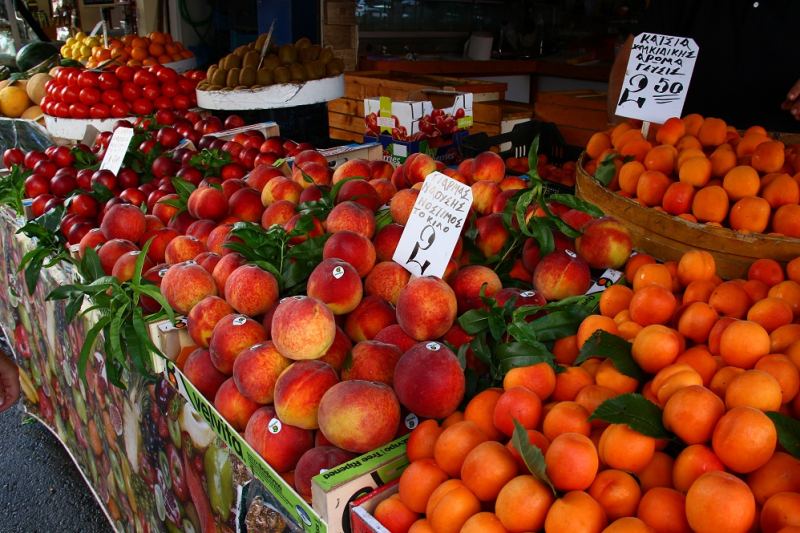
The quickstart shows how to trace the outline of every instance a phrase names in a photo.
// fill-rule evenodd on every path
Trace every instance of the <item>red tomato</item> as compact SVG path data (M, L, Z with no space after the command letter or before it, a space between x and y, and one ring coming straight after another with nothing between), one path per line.
M142 91L142 97L148 100L153 101L161 95L161 90L158 84L148 84L143 87L141 93Z
M172 99L165 96L158 96L153 102L153 106L157 109L171 109L174 107Z
M118 80L122 82L131 81L135 73L134 69L131 67L122 65L118 67L114 73Z
M104 91L112 89L117 89L120 85L120 81L116 75L109 72L105 72L99 75L98 84L98 88Z
M111 111L110 106L105 103L97 103L91 107L90 112L91 118L98 119L105 119L110 117Z
M94 105L100 102L101 96L100 90L95 87L87 87L89 86L81 88L79 95L80 102L88 106Z
M59 102L53 106L55 112L55 116L62 118L70 118L69 105L63 102Z
M122 82L121 91L122 95L124 99L128 102L133 102L141 97L141 90L140 86L130 81Z
M70 71L71 71L69 67L61 67L56 73L54 77L55 81L60 85L66 85L68 76Z
M110 106L116 103L124 100L122 93L116 89L110 89L102 92L101 98L102 102Z
M133 77L133 82L141 87L151 84L157 84L158 80L153 72L146 70L141 70L135 73Z
M172 98L176 95L181 93L181 90L179 84L174 82L166 82L161 85L161 94L167 97Z
M81 102L77 102L69 105L69 113L70 117L77 119L84 119L89 118L89 107L85 104Z
M49 97L55 89L59 87L59 86L58 82L54 79L53 79L46 81L45 86L46 93Z
M98 74L89 70L85 70L79 74L78 79L78 85L82 87L97 87L98 85L99 78Z
M129 103L124 101L120 101L112 105L111 110L111 116L117 118L121 118L129 116L131 112L131 107Z
M176 109L187 109L191 107L191 102L188 96L184 94L180 94L173 97L172 100L173 107Z
M154 107L151 101L144 98L139 98L133 102L132 107L134 113L140 115L148 115L152 113L154 109Z
M40 108L42 112L42 113L50 115L50 107L52 100L48 100L46 96L40 103Z
M77 86L78 84L78 80L81 73L79 70L73 70L67 77L67 85L73 86Z
M178 84L181 90L185 94L194 94L196 87L196 82L185 78L181 80L178 80Z
M62 102L69 104L75 103L79 100L80 88L75 85L69 85L62 90L61 97Z
M162 67L164 68L159 69L156 75L158 79L161 83L174 82L177 77L177 73L173 69L166 67Z
M62 86L60 85L56 87L55 87L50 95L51 98L56 102L58 102L62 101L62 93L66 86Z

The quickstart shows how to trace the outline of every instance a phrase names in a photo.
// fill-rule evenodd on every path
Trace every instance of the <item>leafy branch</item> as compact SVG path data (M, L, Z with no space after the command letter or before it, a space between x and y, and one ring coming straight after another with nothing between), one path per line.
M197 188L195 185L179 177L172 177L171 181L178 197L177 199L163 199L156 202L176 208L177 210L172 218L175 218L183 212L187 210L189 197Z
M10 174L0 177L0 205L6 205L12 208L16 212L18 217L24 217L24 211L23 200L25 196L25 181L34 171L26 169L21 165L12 165Z
M17 272L24 272L25 281L30 296L34 294L42 268L48 268L58 264L61 260L66 261L74 266L78 266L69 253L68 242L60 230L60 226L65 212L64 206L57 206L34 220L28 222L15 233L23 233L34 242L35 246L22 257Z
M336 204L336 198L343 185L348 181L355 179L365 179L358 177L348 177L338 182L329 190L324 187L318 187L321 194L321 199L313 201L307 201L300 204L295 208L296 213L304 215L310 214L321 221L325 220L330 212ZM313 184L314 183L311 177L298 167L305 182Z
M201 150L198 154L191 157L190 161L190 165L204 172L204 177L220 177L221 173L221 168L230 163L231 163L231 154L227 151L216 149L206 149Z

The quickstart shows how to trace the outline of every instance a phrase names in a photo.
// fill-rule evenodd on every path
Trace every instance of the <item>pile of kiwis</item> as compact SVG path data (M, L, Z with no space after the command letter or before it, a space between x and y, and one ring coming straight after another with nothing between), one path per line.
M267 43L267 34L262 34L255 42L239 47L232 53L223 58L219 63L208 68L206 80L198 84L197 89L208 91L226 91L263 88L274 84L297 83L329 77L336 77L344 72L344 64L342 60L334 57L332 49L324 48L317 44L312 44L308 38L301 38L296 43L277 46L272 39ZM261 52L267 45L267 53L260 67Z

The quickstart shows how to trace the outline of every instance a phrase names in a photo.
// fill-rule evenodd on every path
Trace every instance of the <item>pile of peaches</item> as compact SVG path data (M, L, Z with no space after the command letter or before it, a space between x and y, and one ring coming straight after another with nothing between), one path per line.
M771 139L763 127L754 126L740 133L720 119L693 114L682 118L671 118L658 128L653 139L645 139L633 122L623 123L608 131L594 134L585 148L589 159L584 168L590 174L594 174L599 165L611 155L615 166L614 176L608 187L646 207L654 208L695 223L726 227L741 233L766 233L796 238L800 237L800 174L800 160L797 145L786 146L780 141Z

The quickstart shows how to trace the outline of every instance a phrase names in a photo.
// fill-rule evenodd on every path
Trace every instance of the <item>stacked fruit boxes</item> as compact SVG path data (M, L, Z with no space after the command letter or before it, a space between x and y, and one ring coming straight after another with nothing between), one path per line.
M334 52L334 56L343 60L346 72L356 70L358 58L357 52L358 44L358 28L355 17L355 0L343 1L334 1L326 0L321 3L322 11L321 19L323 22L322 26L323 46L331 46Z

